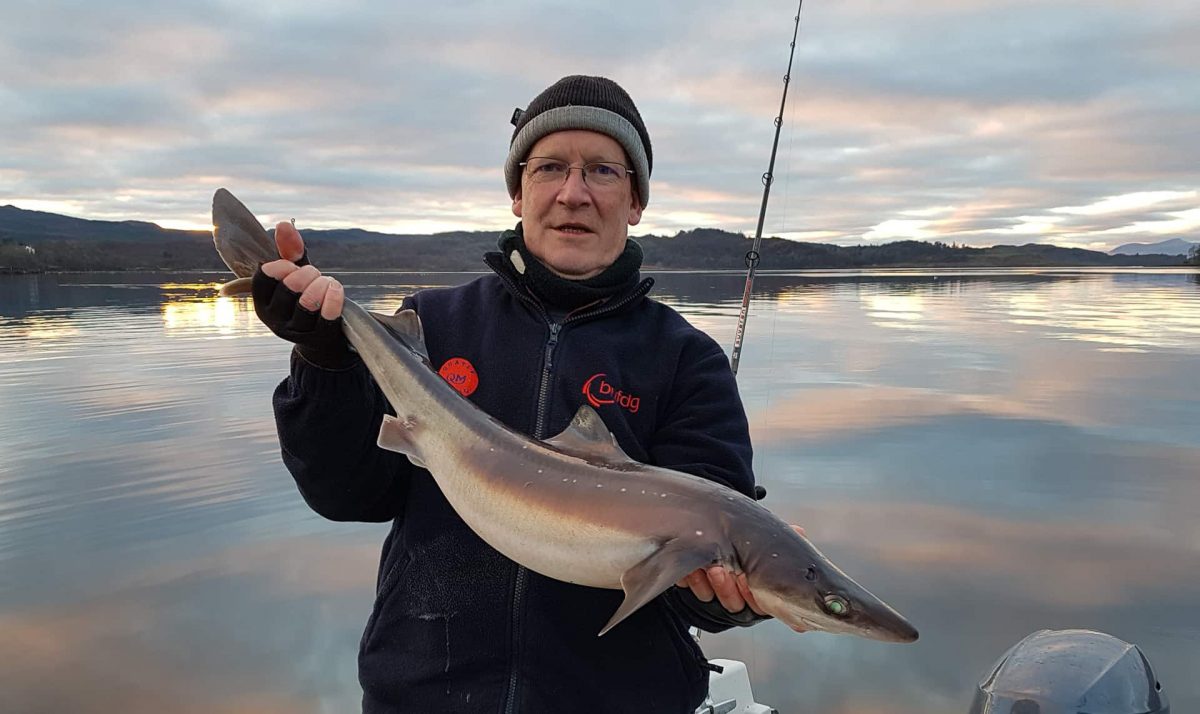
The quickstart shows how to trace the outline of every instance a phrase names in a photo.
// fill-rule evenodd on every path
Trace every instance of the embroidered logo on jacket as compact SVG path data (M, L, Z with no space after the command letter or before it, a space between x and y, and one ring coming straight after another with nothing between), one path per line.
M438 371L439 375L460 393L464 396L469 396L477 389L479 382L478 376L474 367L469 361L463 358L455 357L446 361Z
M616 404L632 413L637 413L640 402L640 398L615 387L605 379L606 373L598 373L591 376L583 385L582 392L591 406L595 408L608 404Z

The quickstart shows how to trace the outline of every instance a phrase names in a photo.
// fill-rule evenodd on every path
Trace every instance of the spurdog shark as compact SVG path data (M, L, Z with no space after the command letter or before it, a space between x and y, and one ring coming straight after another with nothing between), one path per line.
M378 438L379 447L405 454L414 463L429 470L452 507L483 540L512 560L547 577L586 586L624 590L625 600L600 632L600 636L695 569L717 564L744 575L761 609L796 629L852 634L885 641L912 642L919 636L915 628L898 613L847 576L807 540L753 499L722 485L689 474L636 462L622 451L598 414L585 403L563 433L541 442L510 429L459 394L430 365L418 316L410 309L390 316L371 313L347 298L342 315L345 334L397 414L385 416ZM239 278L222 287L223 294L247 294L257 265L279 258L274 242L250 211L226 189L218 189L213 200L214 243L223 260Z

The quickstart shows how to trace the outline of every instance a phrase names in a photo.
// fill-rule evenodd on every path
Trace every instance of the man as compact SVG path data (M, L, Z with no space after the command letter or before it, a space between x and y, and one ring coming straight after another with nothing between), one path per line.
M254 281L255 310L272 330L295 343L290 376L277 389L274 402L284 460L310 507L330 520L393 521L381 556L376 602L361 642L359 660L364 712L588 712L691 713L707 689L707 661L685 629L690 623L711 631L754 622L762 617L744 581L718 566L700 570L602 637L595 636L622 601L622 593L553 581L516 565L480 540L451 509L429 473L374 444L387 404L362 363L348 348L339 321L344 298L340 284L307 264L302 239L289 223L280 223L275 232L281 259L262 266ZM570 76L547 88L518 115L504 172L518 226L500 237L500 251L484 258L495 273L455 288L421 291L403 302L422 317L431 364L466 396L506 425L539 439L561 432L583 402L595 406L625 452L637 460L692 473L753 495L748 425L726 357L718 345L669 308L646 297L653 281L640 278L641 248L626 237L647 204L653 154L648 133L632 100L617 84L603 77Z

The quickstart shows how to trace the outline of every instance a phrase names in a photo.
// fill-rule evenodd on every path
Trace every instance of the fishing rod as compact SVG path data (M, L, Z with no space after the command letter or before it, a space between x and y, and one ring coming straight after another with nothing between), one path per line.
M800 0L795 18L795 27L791 45L787 72L783 78L783 89L779 113L774 121L775 129L773 145L768 170L761 176L764 187L755 238L751 249L746 255L747 274L731 358L732 373L737 374L748 315L753 283L760 256L759 250L761 246L763 229L770 190L774 177L773 173L780 136L798 33L803 0Z
M795 49L803 0L799 0L797 11L794 19L795 25L791 43L787 73L783 77L784 84L779 113L775 119L775 133L768 170L762 177L764 189L753 247L746 255L746 262L748 270L731 359L732 372L736 376L740 359L755 271L760 257L759 253L766 210L779 141ZM756 484L754 496L758 500L762 500L766 494L765 487ZM694 626L688 629L696 640L700 640L701 630ZM707 662L709 668L717 674L723 674L723 667ZM748 674L743 668L742 675L748 684ZM703 705L697 712L705 711Z

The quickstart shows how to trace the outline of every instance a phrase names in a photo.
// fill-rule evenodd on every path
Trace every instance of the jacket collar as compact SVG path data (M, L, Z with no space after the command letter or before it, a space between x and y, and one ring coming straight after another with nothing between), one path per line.
M577 307L568 313L566 319L572 321L591 318L625 311L640 303L651 289L655 282L653 278L648 277L633 282L614 294ZM550 306L527 286L523 277L500 251L491 251L484 254L484 261L499 277L509 292L520 301L535 308L543 317L549 319Z

